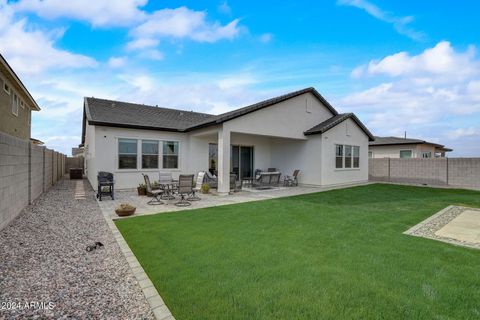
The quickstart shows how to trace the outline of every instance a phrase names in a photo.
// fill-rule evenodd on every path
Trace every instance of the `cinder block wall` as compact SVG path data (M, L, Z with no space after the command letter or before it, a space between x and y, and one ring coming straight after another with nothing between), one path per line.
M55 162L57 172L55 177L56 181L63 176L64 168L64 155L58 153L54 157L54 152L43 147L33 145L29 142L0 132L0 230L13 220L21 211L24 207L36 199L53 185L54 172L53 167Z
M37 146L32 144L31 155L31 169L30 173L31 187L31 202L38 198L43 192L44 188L43 183L44 183L43 178L43 171L44 153L45 147Z
M423 184L449 186L480 189L480 158L442 158L420 159L377 158L375 159L369 159L369 179L372 181L387 181L405 183L416 183Z
M448 178L450 184L456 186L470 186L476 188L480 188L480 158L448 158L449 163Z
M28 203L28 192L29 146L29 142L4 134L0 134L0 229L2 228L17 216L17 215Z

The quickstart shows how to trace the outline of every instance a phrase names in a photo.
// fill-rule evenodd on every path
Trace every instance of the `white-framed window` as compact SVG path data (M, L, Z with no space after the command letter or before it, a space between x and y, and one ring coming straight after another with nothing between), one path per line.
M3 89L9 96L10 94L10 89L11 91L10 87L6 81L4 81L3 84Z
M359 168L360 162L360 147L358 146L353 146L353 168Z
M118 139L118 169L137 169L137 144L139 142L135 139Z
M359 168L360 164L360 146L345 145L341 145L337 144L335 146L335 168L342 169Z
M158 160L159 162L159 142L155 140L142 140L142 169L158 169L159 167Z
M368 157L371 158L373 158L373 152L371 151L368 152Z
M176 141L163 141L163 169L178 169L178 142Z
M412 150L400 150L399 154L400 158L412 158Z
M343 145L335 145L335 167L338 168L343 168Z
M422 158L431 158L432 156L432 152L422 152Z
M15 114L13 115L18 116L18 101L19 101L18 97L14 92L12 100L12 114Z
M163 166L162 164L163 169L178 169L178 161L179 147L179 143L176 141L163 141L163 162L162 160Z

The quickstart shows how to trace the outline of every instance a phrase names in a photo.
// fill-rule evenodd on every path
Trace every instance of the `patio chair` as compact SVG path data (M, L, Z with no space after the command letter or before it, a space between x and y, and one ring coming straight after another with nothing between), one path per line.
M298 186L298 176L301 170L295 169L292 176L285 176L284 181L284 186Z
M205 171L205 180L204 182L208 184L211 189L213 188L217 189L218 187L218 178L210 173L208 170L206 173Z
M193 187L191 196L186 199L189 201L195 201L202 200L196 194L196 193L201 191L202 186L204 182L205 174L207 174L203 171L200 171L197 175L196 183L194 189Z
M114 178L112 173L100 171L97 175L98 186L97 193L96 197L101 201L102 201L102 195L106 195L110 196L113 201L114 199ZM105 192L104 189L108 189Z
M194 176L193 174L191 175L180 175L179 177L178 192L181 198L179 202L175 203L176 206L183 207L189 206L192 204L186 200L186 197L193 193L193 184Z
M160 200L161 195L165 192L164 191L160 189L158 190L153 190L151 184L150 180L148 175L142 174L144 178L146 187L147 195L153 196L151 200L147 202L147 204L152 205L159 205L164 203Z

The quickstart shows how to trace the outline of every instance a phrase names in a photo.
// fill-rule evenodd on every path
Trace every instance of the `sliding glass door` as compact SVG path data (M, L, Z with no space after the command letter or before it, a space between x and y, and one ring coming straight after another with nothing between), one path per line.
M253 176L253 147L249 146L239 146L233 145L231 148L231 172L235 173L240 180L245 177L249 177Z

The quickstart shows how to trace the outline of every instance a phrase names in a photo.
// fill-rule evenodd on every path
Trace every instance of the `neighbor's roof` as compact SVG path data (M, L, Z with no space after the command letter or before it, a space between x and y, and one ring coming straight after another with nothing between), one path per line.
M406 138L396 137L377 137L376 135L375 140L376 141L370 142L370 146L380 146L395 145L418 144L427 144L432 145L439 149L441 149L441 151L448 152L453 151L453 149L447 148L443 145L423 140L419 139Z
M305 135L321 134L329 130L344 121L348 119L352 119L365 133L369 138L370 141L373 141L375 138L371 133L356 116L352 113L346 113L342 114L339 114L315 126L304 132Z
M30 100L31 104L31 107L33 110L40 111L40 108L35 100L30 93L26 87L22 82L13 69L8 63L4 57L0 54L0 63L7 69L11 76L17 83L22 89Z

